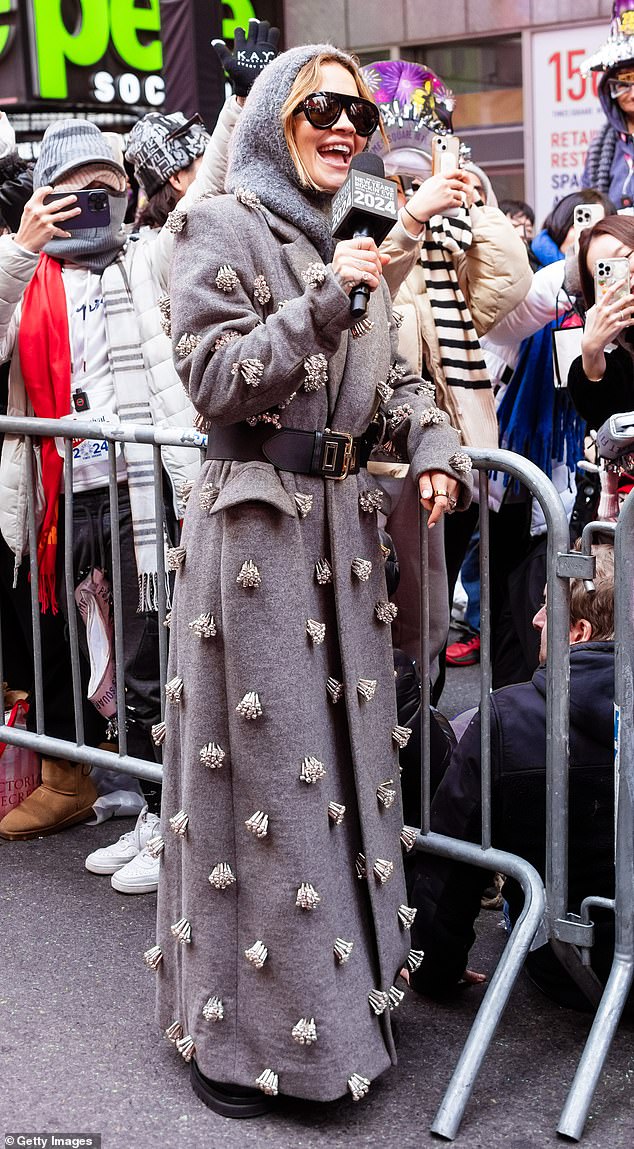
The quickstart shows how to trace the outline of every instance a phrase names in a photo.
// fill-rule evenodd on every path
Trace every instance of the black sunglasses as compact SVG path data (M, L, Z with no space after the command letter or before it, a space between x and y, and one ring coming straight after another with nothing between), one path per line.
M293 111L294 116L303 112L309 123L316 129L323 130L333 127L339 119L344 109L355 131L359 136L368 137L375 131L379 123L379 109L373 102L360 97L331 92L321 91L307 96Z

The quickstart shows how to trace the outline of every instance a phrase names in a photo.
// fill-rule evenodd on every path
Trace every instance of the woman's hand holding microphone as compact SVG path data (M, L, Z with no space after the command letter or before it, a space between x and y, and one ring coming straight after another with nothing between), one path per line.
M382 275L383 268L390 260L390 256L380 252L372 238L366 237L359 237L348 240L344 240L337 243L332 261L332 268L343 290L349 295L354 287L364 283L372 293L378 288Z

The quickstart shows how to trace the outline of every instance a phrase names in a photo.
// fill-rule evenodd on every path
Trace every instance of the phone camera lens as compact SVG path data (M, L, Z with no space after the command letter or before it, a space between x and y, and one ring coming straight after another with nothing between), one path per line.
M88 199L88 210L93 213L98 213L104 211L107 205L107 193L99 191L94 191L89 194Z

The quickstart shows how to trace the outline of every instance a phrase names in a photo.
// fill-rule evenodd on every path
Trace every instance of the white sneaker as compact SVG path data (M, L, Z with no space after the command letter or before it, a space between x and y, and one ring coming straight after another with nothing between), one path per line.
M123 834L116 843L96 850L87 857L85 863L85 868L96 874L109 875L114 874L138 855L145 846L150 837L158 830L159 822L158 816L149 812L146 804L141 811L137 819L134 829Z
M160 861L160 857L153 857L145 847L133 859L112 875L111 884L116 891L126 894L137 894L155 892L158 888Z

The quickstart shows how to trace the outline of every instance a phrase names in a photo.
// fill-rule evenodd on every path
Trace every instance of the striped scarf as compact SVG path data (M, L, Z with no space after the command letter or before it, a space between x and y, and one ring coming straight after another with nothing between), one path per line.
M108 355L114 383L117 414L122 424L153 425L148 395L147 371L138 332L138 324L124 258L122 254L102 272L102 286L108 343ZM139 587L138 611L153 611L158 609L157 530L154 496L153 448L148 444L126 441L123 445L133 524L134 545Z
M472 240L471 222L466 209L461 208L455 217L435 216L429 220L421 253L421 262L440 349L441 361L447 384L452 388L475 390L492 389L480 344L467 303L461 290L453 258L470 247Z

